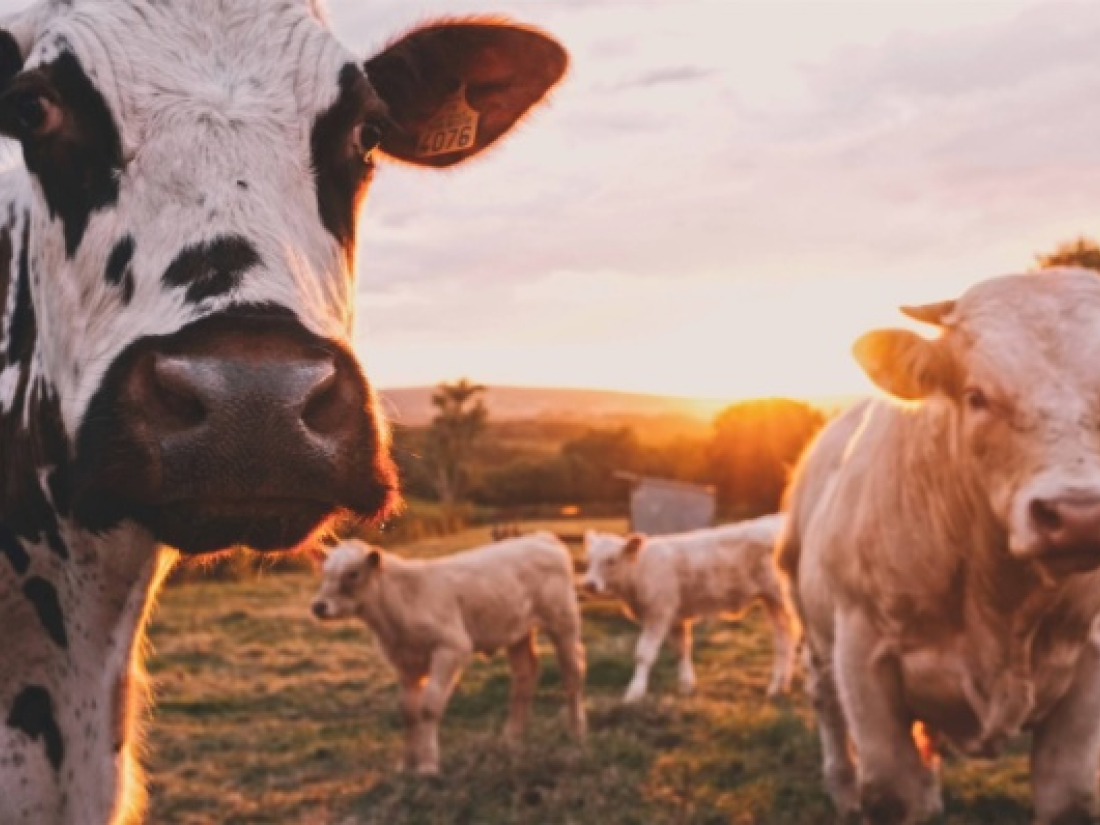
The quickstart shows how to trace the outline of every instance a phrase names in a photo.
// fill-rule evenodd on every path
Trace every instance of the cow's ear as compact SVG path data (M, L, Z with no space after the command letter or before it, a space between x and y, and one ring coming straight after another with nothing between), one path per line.
M431 23L411 32L365 63L365 70L373 86L388 107L392 125L383 138L380 149L388 155L410 163L436 167L451 166L484 150L507 132L562 78L569 60L563 47L545 34L493 18L477 17Z
M381 552L375 548L371 548L368 552L365 561L366 568L370 573L381 569L383 564L383 560Z
M646 541L646 535L639 533L633 533L627 536L626 541L623 547L623 554L628 558L634 559L643 548Z
M921 400L938 393L952 393L955 382L955 372L952 359L943 342L929 340L911 331L899 329L870 331L858 339L853 348L854 355L863 370L876 385L888 393L901 399L911 401Z

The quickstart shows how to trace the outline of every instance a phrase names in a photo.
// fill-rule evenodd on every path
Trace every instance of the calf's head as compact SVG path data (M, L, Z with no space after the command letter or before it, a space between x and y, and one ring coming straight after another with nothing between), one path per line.
M448 166L478 154L508 131L562 77L567 61L561 46L542 34L494 19L474 18L425 24L365 62L347 51L327 28L315 0L191 0L160 4L131 0L45 0L0 26L0 132L20 142L28 174L12 184L30 208L0 240L14 271L0 338L34 338L15 353L27 381L0 380L0 396L18 384L20 397L0 399L32 420L43 406L52 410L68 467L53 471L52 497L84 527L103 532L131 519L185 552L204 552L244 543L260 550L300 545L338 511L377 516L392 501L395 485L383 423L375 411L370 386L350 347L357 214L376 165L386 157L428 168ZM1 513L19 509L10 483L0 490Z
M634 574L634 564L647 541L643 534L633 533L625 537L591 530L584 532L587 569L581 584L582 588L588 592L599 595L606 594L621 594L626 590Z
M941 328L941 335L932 341L905 330L880 330L865 335L855 346L856 357L870 377L886 391L904 400L942 406L952 433L952 444L911 445L911 449L950 450L956 459L943 471L963 474L956 480L973 491L1006 536L1008 551L1019 559L1036 561L1056 575L1100 568L1100 277L1084 271L1064 270L993 279L975 286L956 301L904 310L913 317Z
M358 613L360 599L366 590L372 577L380 574L383 566L383 555L381 551L356 540L350 540L337 545L328 555L322 568L322 583L311 607L313 615L320 620L329 620L353 617Z

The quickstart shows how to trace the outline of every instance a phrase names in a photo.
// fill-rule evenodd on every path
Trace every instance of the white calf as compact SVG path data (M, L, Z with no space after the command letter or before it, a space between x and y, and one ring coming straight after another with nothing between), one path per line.
M775 660L768 695L773 697L789 687L796 636L781 592L772 552L783 519L775 515L731 525L660 537L632 534L626 538L589 530L585 536L588 570L582 585L591 592L613 594L624 601L629 615L643 626L636 650L636 672L623 699L634 703L645 695L651 670L665 636L672 630L679 657L679 682L682 693L692 692L696 682L691 656L691 623L702 616L739 614L753 599L760 599L772 622L775 644Z
M536 651L536 631L542 629L554 643L567 701L570 730L578 737L584 736L586 724L583 697L585 661L571 559L565 547L551 533L535 533L434 560L406 560L356 541L347 541L333 550L324 564L322 585L313 605L314 615L324 620L357 616L371 628L398 675L402 690L401 705L406 734L405 767L426 775L439 772L438 724L463 669L475 652L491 656L498 649L507 648L512 674L512 689L505 737L515 741L524 729L538 679L539 663Z

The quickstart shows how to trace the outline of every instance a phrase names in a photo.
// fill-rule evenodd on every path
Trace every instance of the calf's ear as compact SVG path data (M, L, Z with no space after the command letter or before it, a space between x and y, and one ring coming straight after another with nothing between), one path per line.
M930 341L911 331L899 329L887 329L869 332L859 338L853 348L855 358L869 378L884 391L900 399L911 401L921 400L938 393L951 393L956 378L952 360L942 341Z
M385 154L422 166L443 167L456 164L484 150L510 130L562 77L569 61L561 44L543 33L489 16L436 21L414 30L365 63L365 70L376 91L387 105L393 126L384 136L380 147Z
M626 557L632 559L636 557L643 548L646 541L646 535L639 533L633 533L627 536L626 541L623 547L623 552Z

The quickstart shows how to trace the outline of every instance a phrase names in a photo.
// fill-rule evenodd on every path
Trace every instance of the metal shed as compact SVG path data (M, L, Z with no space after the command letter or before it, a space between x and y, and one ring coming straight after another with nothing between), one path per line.
M661 535L681 532L711 526L714 522L716 505L714 488L666 479L642 476L622 472L615 475L631 482L630 503L630 529L652 535Z

